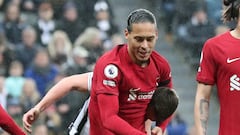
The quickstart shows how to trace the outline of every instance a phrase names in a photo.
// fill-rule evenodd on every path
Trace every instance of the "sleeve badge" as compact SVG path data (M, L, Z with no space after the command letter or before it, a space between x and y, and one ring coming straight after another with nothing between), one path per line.
M111 78L112 79L118 76L118 68L114 65L112 64L110 64L106 66L104 70L104 74L107 78Z

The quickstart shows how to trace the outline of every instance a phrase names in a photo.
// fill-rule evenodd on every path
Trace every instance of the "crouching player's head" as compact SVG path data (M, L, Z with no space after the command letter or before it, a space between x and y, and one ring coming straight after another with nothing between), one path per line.
M161 123L174 113L177 108L179 101L178 97L176 94L175 90L172 89L167 87L158 87L155 91L149 104L147 108L146 117L146 118L157 122L157 124L159 124Z

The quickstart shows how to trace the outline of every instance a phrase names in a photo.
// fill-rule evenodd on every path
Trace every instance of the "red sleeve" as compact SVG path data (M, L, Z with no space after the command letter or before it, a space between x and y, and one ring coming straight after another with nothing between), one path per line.
M4 129L6 131L12 135L25 135L25 134L21 129L15 122L2 107L0 104L0 127Z
M209 40L204 44L201 55L200 64L197 74L196 78L198 82L200 82L212 85L215 83L215 77L214 79L217 69L216 71L217 66L214 59L215 56L214 55L215 48L213 48L212 42L213 41Z
M118 116L119 107L118 96L114 95L100 94L97 96L101 119L104 127L108 129L116 134L123 135L146 135L146 134L134 128L129 124Z

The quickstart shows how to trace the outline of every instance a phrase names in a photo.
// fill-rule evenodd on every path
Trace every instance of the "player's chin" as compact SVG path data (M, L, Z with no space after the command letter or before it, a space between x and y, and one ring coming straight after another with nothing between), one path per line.
M139 58L137 59L143 63L148 62L150 57L150 55L140 55L137 57Z

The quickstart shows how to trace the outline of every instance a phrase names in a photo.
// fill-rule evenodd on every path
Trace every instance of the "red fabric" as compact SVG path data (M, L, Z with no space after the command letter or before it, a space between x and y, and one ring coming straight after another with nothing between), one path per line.
M197 81L208 84L212 85L216 84L217 86L218 93L220 105L220 120L219 135L239 135L240 131L239 125L240 117L240 101L239 103L240 95L240 66L240 39L233 38L229 31L223 34L210 39L206 42L203 48L202 57L202 61L201 61L199 70L197 74Z
M150 58L150 63L147 67L143 68L133 63L127 51L127 45L120 45L116 47L116 48L102 56L98 61L95 66L92 85L90 107L89 105L90 123L90 133L94 135L98 133L98 135L107 135L116 134L127 133L138 130L145 134L144 124L147 105L150 101L153 93L157 86L157 83L165 82L168 80L170 81L167 85L171 86L170 68L166 60L161 56L154 51ZM110 119L100 112L106 112L107 113L114 114ZM109 124L111 121L112 125L106 124L104 128L102 120L106 121L104 120L109 119ZM102 104L103 103L99 101L107 102L114 105L113 108L106 103ZM110 100L113 96L114 98L118 102ZM101 98L99 97L106 97L106 101ZM107 67L111 67L110 69ZM115 128L115 124L117 125Z
M25 134L18 126L14 121L7 113L2 107L0 104L0 127L12 135L25 135Z

